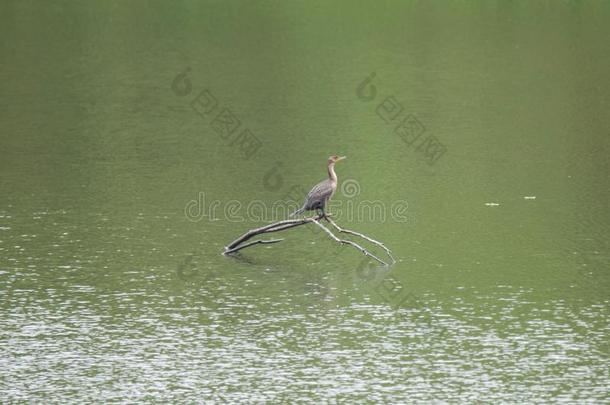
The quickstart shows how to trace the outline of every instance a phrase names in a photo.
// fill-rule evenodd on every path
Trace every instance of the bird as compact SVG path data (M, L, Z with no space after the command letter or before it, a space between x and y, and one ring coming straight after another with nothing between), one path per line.
M325 206L336 190L338 180L334 168L336 163L347 158L345 156L341 156L333 155L328 158L327 166L328 178L314 186L308 194L302 207L288 216L292 217L296 216L306 211L310 211L314 210L318 211L322 216L326 216L325 211Z

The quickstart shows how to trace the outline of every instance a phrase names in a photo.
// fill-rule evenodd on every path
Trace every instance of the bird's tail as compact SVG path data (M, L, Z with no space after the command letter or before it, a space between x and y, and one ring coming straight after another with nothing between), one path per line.
M300 208L294 212L290 214L289 213L289 217L294 217L304 212L304 207L302 207Z

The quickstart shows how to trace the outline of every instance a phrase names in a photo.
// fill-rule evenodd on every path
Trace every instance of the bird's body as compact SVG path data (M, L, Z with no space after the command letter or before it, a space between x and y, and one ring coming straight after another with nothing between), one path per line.
M338 180L334 168L336 162L345 159L345 157L333 156L329 157L327 166L328 172L328 178L314 186L308 194L302 207L290 215L292 217L300 214L306 211L316 210L320 210L322 214L325 214L325 206L336 191Z

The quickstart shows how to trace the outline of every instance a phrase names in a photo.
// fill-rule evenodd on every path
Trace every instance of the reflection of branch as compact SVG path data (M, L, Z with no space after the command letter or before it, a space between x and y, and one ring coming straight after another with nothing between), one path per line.
M350 245L358 250L365 255L370 257L384 265L388 264L358 244L350 240L346 240L340 239L336 236L326 227L320 223L320 219L325 219L341 232L353 235L358 236L382 248L392 260L392 265L395 261L389 249L382 243L360 233L339 227L335 222L330 219L328 215L320 214L316 216L307 218L290 220L285 220L277 222L258 228L250 230L235 240L225 247L223 254L231 254L247 247L259 244L267 244L278 243L284 239L257 240L246 243L250 239L258 235L286 230L295 227L307 224L312 222L323 229L328 236L340 244Z
M339 227L331 218L327 216L326 218L339 232L353 235L358 236L370 242L375 244L383 249L386 253L392 260L392 264L396 263L396 261L392 255L390 250L384 244L365 235L354 231Z

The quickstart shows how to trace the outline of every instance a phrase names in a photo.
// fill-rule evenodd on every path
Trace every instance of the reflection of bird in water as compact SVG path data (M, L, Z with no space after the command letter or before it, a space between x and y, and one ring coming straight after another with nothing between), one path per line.
M308 194L302 207L290 215L292 217L300 214L305 211L320 210L323 216L325 213L325 206L334 193L337 187L337 177L334 170L335 163L336 163L346 158L345 156L341 157L334 155L329 157L327 166L328 172L328 179L321 182L314 186Z

